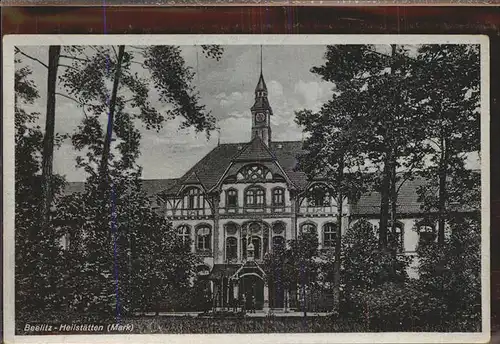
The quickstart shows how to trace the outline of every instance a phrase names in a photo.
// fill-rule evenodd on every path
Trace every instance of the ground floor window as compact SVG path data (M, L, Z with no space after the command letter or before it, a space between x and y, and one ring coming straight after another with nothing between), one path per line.
M226 258L229 260L236 260L237 258L237 239L234 237L228 237L226 240Z

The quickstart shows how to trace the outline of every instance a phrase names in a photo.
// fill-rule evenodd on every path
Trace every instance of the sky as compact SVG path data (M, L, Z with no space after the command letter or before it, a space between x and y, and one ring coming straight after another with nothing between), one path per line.
M221 143L249 142L251 133L251 115L250 108L253 104L255 87L260 73L260 45L233 45L224 47L224 52L220 60L205 58L199 46L181 46L182 54L186 62L196 74L192 84L200 93L201 101L216 119L220 134L215 131L208 140L205 134L197 134L191 129L179 130L180 119L167 122L159 132L139 128L142 136L141 145L141 155L137 163L143 167L143 178L148 179L180 177L199 160L217 145L219 138ZM302 140L302 130L294 123L294 112L301 109L318 110L324 102L331 97L335 85L324 81L318 76L310 72L311 67L323 64L326 46L263 46L262 67L269 94L269 100L274 113L271 119L273 141ZM76 154L69 139L54 153L54 172L64 175L68 181L83 181L86 177L84 171L76 169L75 162ZM73 133L83 117L82 111L73 101L57 96L56 105L56 133ZM29 65L33 71L32 78L42 96L27 110L40 112L39 123L43 129L46 97L47 70L37 62L24 58L20 65ZM48 47L32 47L23 47L24 52L43 61L48 61ZM152 89L152 102L159 109L168 108L168 104L162 104L156 97Z
M159 132L138 126L142 137L138 164L143 167L143 179L178 178L220 143L249 142L251 134L251 115L250 108L253 104L255 87L258 81L260 71L261 45L223 45L224 52L220 60L205 58L200 47L194 46L181 46L182 56L195 73L192 83L201 96L200 102L215 116L220 132L214 131L209 139L204 133L197 134L191 129L179 129L180 119L168 121ZM294 112L303 109L318 110L324 102L331 98L335 85L324 81L317 75L310 71L313 66L323 65L326 46L314 45L264 45L262 49L262 64L263 74L268 88L269 100L273 110L271 121L273 141L303 140L302 130L294 122ZM68 138L56 151L54 157L54 172L65 176L67 181L84 181L86 176L83 170L75 168L77 154ZM73 134L83 117L82 110L72 101L62 97L56 97L56 133ZM29 65L33 71L32 78L40 94L40 98L32 105L26 107L26 110L40 113L38 124L43 128L45 121L47 70L37 62L24 58L19 65ZM48 58L48 47L29 46L21 48L24 52L45 62ZM168 104L160 102L157 91L152 88L150 92L152 104L161 111L169 108ZM479 168L478 154L469 155L467 165L471 168ZM138 65L132 65L132 71L137 71L140 76L148 77ZM390 47L386 46L377 46L377 50L384 53ZM103 126L107 119L103 116Z

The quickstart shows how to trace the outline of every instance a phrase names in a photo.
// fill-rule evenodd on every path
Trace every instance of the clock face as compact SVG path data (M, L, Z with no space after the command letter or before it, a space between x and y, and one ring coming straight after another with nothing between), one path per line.
M257 122L261 122L265 120L265 116L264 113L257 113L256 116L256 120Z

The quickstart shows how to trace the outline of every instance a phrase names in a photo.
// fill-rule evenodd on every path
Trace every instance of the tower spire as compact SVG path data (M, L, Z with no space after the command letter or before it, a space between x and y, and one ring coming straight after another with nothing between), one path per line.
M251 108L253 118L252 123L252 138L259 136L264 143L268 146L270 146L271 138L270 117L272 114L272 110L268 100L268 91L263 75L263 48L260 44L260 73L256 88L255 89L255 100L254 104Z
M262 76L263 72L263 48L261 43L260 48L260 73Z

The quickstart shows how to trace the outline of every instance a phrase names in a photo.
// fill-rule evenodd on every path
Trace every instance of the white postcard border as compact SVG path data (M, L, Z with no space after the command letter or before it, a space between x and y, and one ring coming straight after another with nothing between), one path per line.
M3 117L3 199L4 231L3 235L4 303L4 339L6 343L97 343L141 342L156 343L164 342L175 343L231 343L236 341L255 344L266 343L419 343L479 343L488 342L490 338L490 157L489 146L490 96L489 81L490 77L489 38L484 35L376 35L367 34L363 35L6 35L3 39L4 112ZM349 44L481 44L481 141L482 235L481 258L482 332L474 333L348 333L262 334L184 334L180 335L166 334L78 335L44 335L22 336L15 335L14 326L14 152L14 46L78 45L193 45L210 44L233 45L306 45Z

